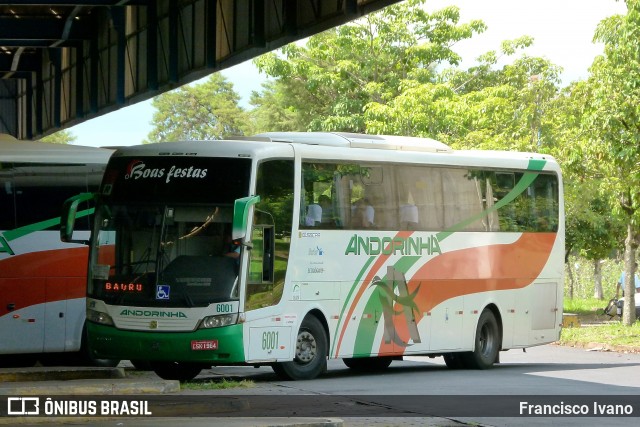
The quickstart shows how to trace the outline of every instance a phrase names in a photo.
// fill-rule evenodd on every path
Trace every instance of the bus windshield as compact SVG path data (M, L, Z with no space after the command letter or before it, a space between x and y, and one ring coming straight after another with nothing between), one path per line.
M225 182L226 174L208 174L207 179L171 181L171 190L165 189L175 197L169 201L165 195L159 203L150 198L148 193L161 193L164 186L158 181L128 182L124 179L106 179L102 187L102 195L96 211L94 244L91 252L90 275L88 296L103 300L109 304L148 307L205 307L212 303L239 299L237 281L240 251L240 247L230 239L234 199L248 195L250 162L246 162L246 173L236 168L232 186ZM203 195L197 204L189 204L182 199L186 193ZM145 164L152 163L145 158Z

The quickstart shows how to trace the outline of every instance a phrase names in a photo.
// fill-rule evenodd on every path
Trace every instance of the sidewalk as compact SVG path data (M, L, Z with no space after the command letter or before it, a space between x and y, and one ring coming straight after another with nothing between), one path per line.
M105 395L155 393L175 393L180 391L180 385L178 381L171 381L163 380L157 377L153 378L144 377L136 378L126 377L124 368L62 367L32 367L28 368L0 368L0 396L69 395Z

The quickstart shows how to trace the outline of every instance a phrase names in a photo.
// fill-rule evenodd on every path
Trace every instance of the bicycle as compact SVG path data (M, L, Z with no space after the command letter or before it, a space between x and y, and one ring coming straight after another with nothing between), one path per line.
M607 315L612 319L617 316L621 316L621 308L619 305L619 300L617 297L613 297L615 298L610 299L607 305L603 310L603 314Z

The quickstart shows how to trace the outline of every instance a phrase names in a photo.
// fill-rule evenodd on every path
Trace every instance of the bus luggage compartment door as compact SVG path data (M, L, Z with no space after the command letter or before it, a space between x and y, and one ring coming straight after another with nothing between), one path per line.
M273 326L265 327L251 327L249 333L249 345L248 358L247 362L272 361L279 359L293 358L293 350L291 347L291 327Z

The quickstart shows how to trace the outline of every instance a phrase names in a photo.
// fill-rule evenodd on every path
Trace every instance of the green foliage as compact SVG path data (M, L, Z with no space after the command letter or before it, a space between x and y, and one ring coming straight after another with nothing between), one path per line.
M524 56L499 70L493 70L490 65L495 59L493 53L484 58L485 63L466 71L447 70L441 74L437 82L403 81L403 92L387 103L371 103L366 106L365 117L368 131L375 133L402 134L433 137L458 148L491 149L529 151L544 151L548 140L552 140L547 112L550 101L558 94L559 68L546 60ZM505 52L512 52L515 47L528 45L529 38L511 43Z
M459 8L449 7L430 15L421 8L425 0L408 0L364 17L353 22L311 37L305 46L294 44L285 47L278 53L270 53L257 58L255 62L259 69L277 80L286 110L298 116L293 122L298 126L295 130L314 130L364 132L368 130L364 115L365 106L371 102L386 103L398 96L403 90L405 80L421 82L433 81L437 75L436 67L441 64L459 64L461 57L451 49L455 43L483 31L485 27L481 20L459 25ZM291 124L291 120L272 122L274 129L284 128ZM266 103L260 102L261 109Z
M566 265L567 269L571 268L574 279L574 297L572 301L581 301L593 299L596 278L594 274L594 266L592 260L577 256L570 256ZM615 296L616 286L617 282L624 267L620 261L615 259L605 259L601 261L602 263L602 281L604 301L596 300L601 305ZM569 296L569 275L565 274L565 296ZM566 297L565 302L565 308L570 300Z
M574 299L565 298L563 305L563 309L564 313L568 313L577 314L583 316L604 315L603 309L608 303L609 299L605 300L605 301L594 298ZM607 317L603 317L603 319L608 319L608 315Z
M50 135L44 137L39 140L41 142L53 143L58 144L69 144L75 141L78 138L68 130L61 130Z
M640 0L626 0L628 13L623 16L616 16L603 20L598 26L593 40L605 43L604 54L595 60L590 70L590 76L585 85L585 97L588 101L582 117L581 125L593 155L588 157L588 167L600 175L600 194L609 196L613 214L626 225L625 254L625 271L629 278L633 277L635 270L635 261L640 235L638 226L640 203L640 113L640 52L638 46L638 37L640 33ZM632 297L625 300L624 319L625 325L631 325L635 319ZM633 293L633 283L630 279L627 284L627 293Z
M185 140L214 140L233 135L242 135L247 125L246 113L240 108L238 104L240 98L231 85L221 74L215 73L205 82L201 84L184 86L174 91L165 93L153 99L152 105L156 109L152 121L153 128L148 137L148 142L176 141Z
M299 131L304 130L306 126L302 119L301 115L297 113L295 107L288 104L288 96L286 95L281 82L277 81L267 81L263 86L262 92L258 93L254 91L251 96L250 104L255 108L249 112L250 121L248 134L253 134L270 131Z
M595 343L604 345L630 347L636 350L640 347L640 322L635 322L631 327L627 327L618 321L613 321L604 323L598 325L563 329L561 334L560 343L567 345L583 345Z

